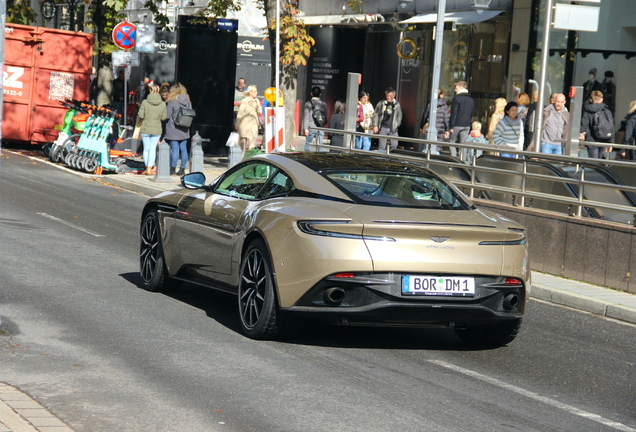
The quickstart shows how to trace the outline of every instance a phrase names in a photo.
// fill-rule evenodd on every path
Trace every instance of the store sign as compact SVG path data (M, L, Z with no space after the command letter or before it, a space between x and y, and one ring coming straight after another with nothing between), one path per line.
M245 40L245 41L237 43L237 49L241 50L244 53L249 53L254 50L255 51L264 51L265 49L265 45L261 44L254 44L249 40Z
M136 28L135 51L145 53L154 53L155 49L155 40L156 28L155 24L147 24L141 23L137 24Z
M554 21L553 28L557 29L568 30L593 32L597 32L599 23L600 12L600 8L595 6L588 6L565 4L556 4L555 7Z
M140 66L139 54L138 52L112 51L112 62L113 66Z

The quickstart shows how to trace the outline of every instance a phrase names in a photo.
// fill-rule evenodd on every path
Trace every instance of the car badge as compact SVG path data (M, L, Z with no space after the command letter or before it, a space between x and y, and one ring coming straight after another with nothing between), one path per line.
M442 243L449 240L451 238L449 237L435 236L431 236L430 239L437 243Z

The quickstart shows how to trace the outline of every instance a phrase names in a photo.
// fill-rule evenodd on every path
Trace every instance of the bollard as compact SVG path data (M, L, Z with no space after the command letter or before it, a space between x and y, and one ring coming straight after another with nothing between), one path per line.
M197 130L195 134L191 139L191 154L189 164L189 172L204 172L204 161L202 147L202 139Z
M170 147L164 140L158 145L158 149L156 169L156 176L150 180L157 182L174 182L170 177Z
M241 147L236 144L228 148L228 168L230 168L242 161L243 153Z

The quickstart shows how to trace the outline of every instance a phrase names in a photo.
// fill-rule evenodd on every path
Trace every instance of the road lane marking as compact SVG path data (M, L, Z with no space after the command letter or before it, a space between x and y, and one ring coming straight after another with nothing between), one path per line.
M426 360L437 365L474 378L516 393L529 398L562 410L567 412L602 424L624 432L636 432L636 430L625 425L602 417L602 416L588 412L555 400L507 383L480 373L438 360Z
M75 229L96 237L105 237L104 235L98 234L82 227L78 226L66 221L45 213L36 213L39 215L52 220L63 224Z

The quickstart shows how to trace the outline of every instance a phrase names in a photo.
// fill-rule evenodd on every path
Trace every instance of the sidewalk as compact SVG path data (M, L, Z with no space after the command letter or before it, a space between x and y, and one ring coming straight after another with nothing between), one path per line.
M71 428L64 423L28 395L9 385L0 382L0 432L75 432Z

